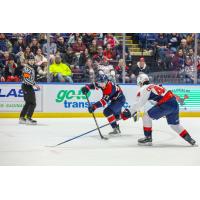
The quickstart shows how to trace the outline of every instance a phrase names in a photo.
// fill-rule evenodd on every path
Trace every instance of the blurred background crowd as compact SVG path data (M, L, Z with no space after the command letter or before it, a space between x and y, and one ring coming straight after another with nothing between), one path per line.
M34 66L37 82L63 82L74 83L90 82L94 81L97 75L103 73L108 75L109 79L118 83L136 83L136 78L141 73L147 73L153 82L158 83L180 83L189 84L200 83L200 56L199 34L183 33L128 33L124 34L120 33L32 33L0 33L0 82L20 82L23 68L27 63L27 60L31 55L34 59Z

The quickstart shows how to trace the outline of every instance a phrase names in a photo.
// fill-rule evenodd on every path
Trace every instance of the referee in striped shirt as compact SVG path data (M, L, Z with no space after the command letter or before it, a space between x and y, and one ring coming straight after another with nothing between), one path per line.
M34 88L38 89L39 91L40 87L35 83L35 72L34 68L35 64L35 59L33 55L30 55L27 59L28 63L24 66L22 73L22 79L23 77L22 84L22 88L24 95L25 104L20 114L19 124L25 124L36 125L37 123L37 121L32 119L32 116L34 112L36 105L36 98ZM25 118L26 117L28 118Z

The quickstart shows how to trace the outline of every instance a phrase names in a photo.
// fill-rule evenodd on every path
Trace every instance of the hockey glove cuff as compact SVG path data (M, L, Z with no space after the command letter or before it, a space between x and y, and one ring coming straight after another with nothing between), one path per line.
M88 108L88 111L91 113L95 111L97 107L93 104L94 105L90 105Z

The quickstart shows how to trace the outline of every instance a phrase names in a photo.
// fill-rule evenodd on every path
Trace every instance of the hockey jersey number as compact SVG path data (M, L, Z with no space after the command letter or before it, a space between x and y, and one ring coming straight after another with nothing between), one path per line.
M151 86L147 87L147 91L152 91L158 95L161 95L165 93L166 92L165 88L161 87L163 86L155 85L149 85Z

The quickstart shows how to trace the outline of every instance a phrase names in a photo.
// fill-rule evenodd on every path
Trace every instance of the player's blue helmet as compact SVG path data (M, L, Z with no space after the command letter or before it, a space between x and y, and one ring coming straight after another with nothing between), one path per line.
M108 77L104 74L99 74L96 79L96 82L99 83L107 83L108 79Z

